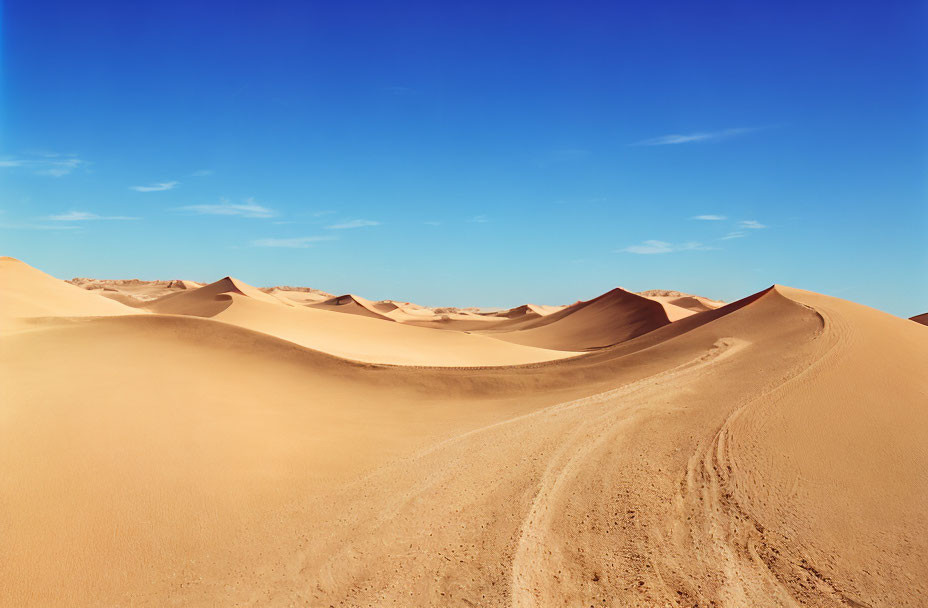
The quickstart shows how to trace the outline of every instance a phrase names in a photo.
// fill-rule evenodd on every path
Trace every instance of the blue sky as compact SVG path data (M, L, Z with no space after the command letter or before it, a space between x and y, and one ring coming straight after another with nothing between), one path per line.
M255 285L295 284L432 305L515 305L525 302L560 303L589 298L618 285L631 289L670 288L732 301L776 282L835 295L905 316L928 311L928 243L925 3L915 2L548 3L114 2L19 2L3 3L0 120L0 254L18 257L57 276L217 279L229 273Z

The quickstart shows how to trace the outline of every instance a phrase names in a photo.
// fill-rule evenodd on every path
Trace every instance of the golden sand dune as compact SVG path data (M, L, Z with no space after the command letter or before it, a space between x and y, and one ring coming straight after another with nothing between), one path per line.
M0 257L0 323L0 327L8 327L18 319L52 316L91 316L133 314L138 314L138 311L111 300L104 298L55 278L11 257Z
M527 317L538 318L563 310L566 306L554 306L544 305L527 304L502 311L487 314L487 316L494 317L499 317L509 319L519 319Z
M725 303L700 296L669 290L647 290L649 291L637 292L638 294L653 300L695 312L702 312L715 309L725 305Z
M493 335L500 339L516 343L544 348L580 351L610 346L648 332L671 322L668 305L617 288L591 300L577 303L555 313L525 321L517 319L515 324L495 327ZM672 320L691 315L689 310Z
M310 348L354 360L375 363L428 366L479 366L524 364L568 357L579 353L550 350L513 344L478 335L408 326L395 322L376 311L388 312L386 304L372 302L353 296L338 297L323 306L302 306L286 298L279 292L265 293L230 276L200 289L173 294L149 304L145 308L156 313L200 316L265 333Z
M556 606L921 606L928 593L928 377L928 328L850 302L778 286L740 301L671 323L644 305L628 318L634 338L587 355L524 367L414 368L355 363L220 320L227 313L269 309L284 316L302 312L405 330L444 332L257 299L235 282L217 297L231 302L211 318L157 314L35 321L30 332L0 332L0 596L10 606ZM29 302L52 289L29 274L15 287L6 273L0 286ZM618 336L618 319L590 305L586 313ZM638 301L612 292L606 295L625 303Z
M378 306L379 303L373 302L352 294L344 294L346 295L337 296L324 301L309 305L313 308L335 312L357 315L380 320L392 320L384 314L397 309L395 305Z
M218 281L194 290L187 290L171 294L146 304L146 308L153 312L164 314L180 314L212 317L231 305L233 301L232 295L244 296L253 300L273 305L296 306L297 304L280 295L270 294L231 277L225 277Z

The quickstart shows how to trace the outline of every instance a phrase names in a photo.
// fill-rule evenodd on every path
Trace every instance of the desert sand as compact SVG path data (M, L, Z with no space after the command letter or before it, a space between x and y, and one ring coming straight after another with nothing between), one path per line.
M925 606L928 584L928 327L851 302L777 285L727 305L687 294L634 294L620 289L565 307L526 306L506 311L443 310L286 288L264 291L228 277L214 283L136 288L131 304L58 280L18 260L1 258L0 280L0 604L18 606Z

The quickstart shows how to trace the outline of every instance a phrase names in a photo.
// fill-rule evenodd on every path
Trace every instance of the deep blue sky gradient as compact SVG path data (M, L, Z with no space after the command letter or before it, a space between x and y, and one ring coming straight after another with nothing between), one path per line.
M0 120L0 250L58 276L217 279L228 273L258 285L286 283L436 305L513 305L525 302L562 303L593 296L617 285L633 289L670 288L731 300L778 282L851 299L905 316L928 311L928 209L926 194L926 2L722 2L342 3L320 2L17 2L3 3ZM172 182L172 189L139 193L131 187ZM268 210L235 215L231 204ZM726 220L694 220L699 215L725 216Z

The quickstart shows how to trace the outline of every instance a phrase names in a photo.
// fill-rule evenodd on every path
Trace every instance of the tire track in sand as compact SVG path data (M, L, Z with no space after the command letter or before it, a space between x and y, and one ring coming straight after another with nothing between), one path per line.
M537 485L537 490L529 511L523 520L512 564L510 591L513 608L528 608L547 605L545 592L556 578L559 548L546 540L552 524L558 513L558 504L571 481L584 465L641 412L647 408L647 401L633 398L657 385L679 380L729 357L750 343L736 338L724 338L717 341L708 352L695 359L665 371L605 393L554 407L577 407L592 403L603 403L608 407L598 415L581 419L553 454L546 469Z

